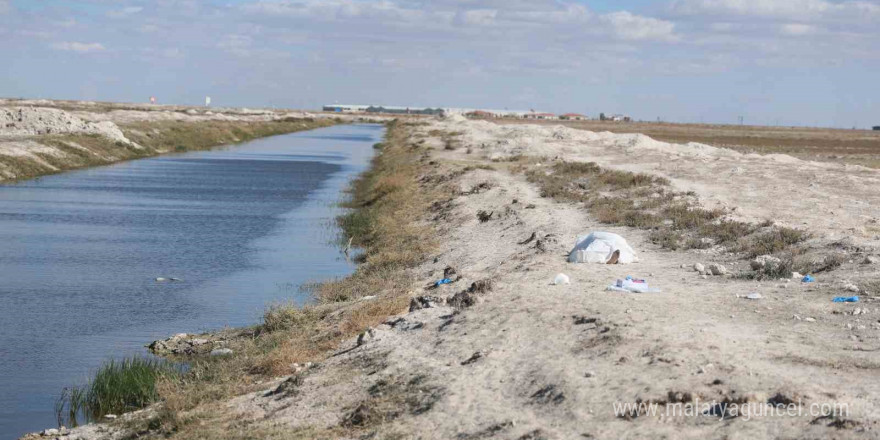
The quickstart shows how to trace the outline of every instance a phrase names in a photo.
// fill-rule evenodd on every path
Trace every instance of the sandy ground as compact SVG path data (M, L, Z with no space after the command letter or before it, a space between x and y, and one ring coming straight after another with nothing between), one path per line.
M536 188L492 158L521 154L598 162L605 166L665 175L680 189L696 191L706 205L725 204L746 219L773 218L833 238L853 235L867 255L877 238L870 230L878 213L877 170L800 161L789 157L747 155L700 145L669 145L643 137L530 126L497 126L489 123L448 120L417 128L424 135L435 129L462 132L463 147L447 152L438 138L428 138L435 174L468 164L492 164L495 170L478 169L455 178L462 191L433 219L444 239L434 258L419 268L413 286L424 286L443 277L444 268L453 266L463 279L435 290L417 287L413 294L447 298L466 289L473 281L491 279L495 287L472 306L458 311L440 303L402 315L375 329L362 346L351 340L343 351L305 373L294 392L271 393L284 379L268 385L264 391L236 398L226 404L232 419L283 430L335 427L381 404L398 406L400 416L376 429L362 428L356 438L484 439L663 438L880 438L879 399L880 304L869 300L856 304L834 304L829 299L841 293L838 280L877 276L877 266L852 262L817 283L740 281L727 277L702 277L690 268L696 263L714 263L712 253L663 251L650 242L645 231L599 225L585 209L540 197ZM577 236L600 229L623 235L640 256L640 263L623 266L572 264L565 259ZM663 293L639 294L608 292L604 287L627 274L646 279ZM637 402L658 404L624 415L614 406ZM571 285L549 285L558 272L571 276ZM495 213L489 222L477 221L479 210ZM744 299L751 292L762 293L763 300ZM535 232L543 245L525 241ZM771 414L776 404L794 404ZM832 406L834 415L821 416Z

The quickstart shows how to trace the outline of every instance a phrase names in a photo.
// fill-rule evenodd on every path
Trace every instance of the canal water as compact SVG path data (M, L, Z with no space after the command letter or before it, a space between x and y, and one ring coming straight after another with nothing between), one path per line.
M268 303L308 300L298 288L302 283L347 275L354 267L340 255L334 221L346 184L366 167L384 131L379 125L346 125L272 137L215 150L151 158L61 174L0 187L0 439L13 438L26 432L55 426L53 403L64 386L83 383L104 360L145 352L144 344L173 334L256 324ZM156 282L157 277L182 279L178 282Z

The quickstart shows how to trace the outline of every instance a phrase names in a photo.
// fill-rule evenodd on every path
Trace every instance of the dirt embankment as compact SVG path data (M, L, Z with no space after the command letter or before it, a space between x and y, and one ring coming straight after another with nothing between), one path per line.
M26 179L67 170L168 153L204 149L220 145L245 141L261 137L327 126L344 120L328 115L289 111L238 109L215 109L211 110L181 107L135 106L57 101L42 101L0 100L0 182Z
M231 341L228 362L249 383L232 394L212 394L180 407L182 387L151 411L104 427L106 433L96 435L94 426L72 433L90 438L117 438L135 431L141 438L422 438L427 439L716 438L879 438L880 368L880 306L874 299L880 284L874 237L839 238L848 229L801 213L816 208L816 201L775 199L777 192L870 196L871 180L852 188L853 180L877 178L872 170L806 162L786 157L759 157L703 146L658 143L648 138L533 126L506 127L456 119L405 125L379 155L398 159L371 173L360 211L382 209L381 222L351 216L348 229L369 236L365 258L370 277L321 291L322 305L283 316L268 314L263 337L284 348L284 339L300 341L283 351L245 351ZM779 227L763 220L804 218L797 226L812 238L783 242L777 250L797 256L805 252L831 252L838 257L809 283L751 265L736 236L687 250L666 248L643 223L601 217L595 209L623 194L687 204L684 210L638 199L645 211L680 233L694 233L735 220L760 233ZM578 235L599 230L621 234L638 253L639 262L631 265L571 264L566 258ZM629 275L645 279L662 293L637 294L606 291L608 285ZM866 207L845 199L835 203L836 218L860 219ZM585 170L561 188L550 178L562 170ZM371 304L396 304L401 297L410 299L408 310L369 308ZM412 255L402 255L408 245L422 244L415 236L431 244ZM833 303L832 297L860 294L860 303ZM273 369L253 367L258 356L269 356ZM550 285L557 273L568 274L571 285ZM331 351L302 353L309 341ZM718 179L720 171L733 169L738 179ZM715 197L725 197L727 210L715 210ZM416 173L393 174L405 164ZM430 199L406 204L417 193ZM691 213L713 213L698 222ZM599 165L565 166L590 161ZM650 179L631 171L652 173Z

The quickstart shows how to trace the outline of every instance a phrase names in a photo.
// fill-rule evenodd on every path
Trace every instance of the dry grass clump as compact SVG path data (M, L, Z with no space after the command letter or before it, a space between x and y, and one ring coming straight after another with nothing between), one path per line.
M529 181L538 185L541 190L542 196L564 201L582 203L593 213L597 220L603 223L651 230L652 241L670 250L707 248L718 245L725 246L729 251L738 252L747 257L778 253L806 240L809 235L803 231L769 224L756 225L725 218L727 211L720 209L704 209L698 205L693 193L677 193L670 190L670 183L667 179L646 174L605 169L594 163L557 162L551 167L527 167L525 171Z

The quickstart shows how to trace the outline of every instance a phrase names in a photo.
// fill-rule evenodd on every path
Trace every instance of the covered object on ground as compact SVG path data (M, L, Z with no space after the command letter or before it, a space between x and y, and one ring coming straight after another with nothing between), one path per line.
M636 254L623 237L613 233L605 232L593 232L586 236L579 236L576 244L569 256L569 262L576 263L623 264L630 264L638 261ZM614 257L617 252L616 261Z

